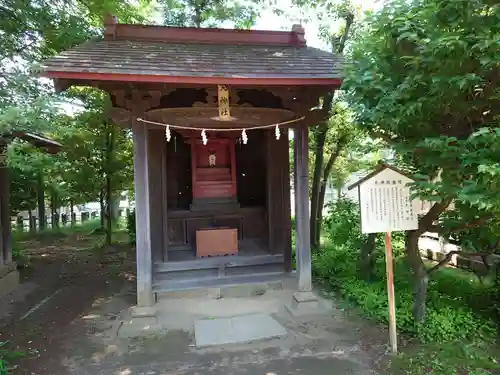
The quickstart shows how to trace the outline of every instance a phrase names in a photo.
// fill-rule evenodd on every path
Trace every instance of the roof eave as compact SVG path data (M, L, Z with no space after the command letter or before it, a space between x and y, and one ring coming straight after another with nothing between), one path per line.
M48 153L52 154L56 154L61 150L62 146L60 143L49 138L29 132L16 131L9 134L13 137L16 137L30 143L35 147L43 150Z
M368 180L372 178L382 172L383 170L388 169L392 170L412 180L416 179L409 174L389 164L383 162L379 162L379 163L375 169L362 178L355 182L349 186L348 185L348 190L351 190L359 186Z
M333 88L339 88L342 83L342 79L338 78L295 78L241 77L219 77L213 76L209 77L199 76L165 76L159 75L104 73L86 72L48 71L42 71L42 76L56 80L62 79L69 80L98 81L140 82L143 83L162 83L185 84L201 84L212 85L223 84L245 86L258 86L262 85L285 86L301 86L305 85L320 86L330 86Z

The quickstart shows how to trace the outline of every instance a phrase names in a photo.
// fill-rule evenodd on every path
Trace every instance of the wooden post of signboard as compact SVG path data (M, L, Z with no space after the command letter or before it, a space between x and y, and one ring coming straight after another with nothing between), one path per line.
M418 221L417 210L419 202L412 198L408 184L415 180L390 165L381 164L378 168L349 187L350 190L357 187L361 214L361 228L363 233L385 233L385 247L388 301L389 339L392 353L397 353L397 337L394 280L391 236L391 232L413 230L418 229Z
M388 304L389 331L391 351L395 354L397 351L397 340L396 319L395 298L394 285L393 264L392 251L391 236L391 232L385 232L385 250L386 268L387 282Z

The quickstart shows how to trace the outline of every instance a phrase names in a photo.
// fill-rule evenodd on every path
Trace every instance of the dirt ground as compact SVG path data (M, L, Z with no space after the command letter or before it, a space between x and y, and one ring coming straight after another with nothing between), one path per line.
M29 259L29 266L21 271L21 285L15 292L0 298L0 342L8 340L8 349L21 352L23 356L12 363L12 374L45 374L58 375L67 374L67 369L63 364L64 358L74 349L66 345L69 338L85 335L88 328L81 324L76 324L92 307L95 302L112 296L127 288L132 290L134 285L134 276L131 271L134 267L131 247L115 246L104 252L96 251L95 247L101 239L96 236L76 233L66 236L47 236L38 240L20 242L15 245L22 247L24 257ZM129 299L133 302L132 291Z
M116 246L101 252L95 250L96 237L75 234L70 236L49 238L21 244L30 258L30 267L22 272L23 284L16 292L0 300L0 341L9 341L9 349L23 352L24 356L12 362L12 374L35 375L141 375L190 375L203 374L226 375L305 374L318 375L373 374L384 365L387 333L355 316L349 316L339 309L333 322L296 324L298 340L292 343L277 340L250 346L246 345L197 351L193 346L191 333L173 330L160 335L138 339L117 340L116 331L121 315L135 301L134 256L132 249L126 246ZM338 337L338 340L322 340L326 337Z

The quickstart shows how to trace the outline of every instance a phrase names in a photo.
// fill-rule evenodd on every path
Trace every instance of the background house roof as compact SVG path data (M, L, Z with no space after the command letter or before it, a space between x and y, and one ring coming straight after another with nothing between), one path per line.
M23 132L18 131L10 134L4 135L0 135L0 140L10 141L13 138L18 138L30 143L34 146L43 150L49 153L54 154L60 150L62 146L61 144L53 140L41 135L33 134L35 133Z

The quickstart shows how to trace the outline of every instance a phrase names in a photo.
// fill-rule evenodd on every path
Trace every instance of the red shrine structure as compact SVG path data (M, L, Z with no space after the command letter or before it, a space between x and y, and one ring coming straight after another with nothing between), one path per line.
M224 138L216 136L210 136L205 146L197 133L190 133L186 138L191 147L192 190L193 200L191 205L191 209L204 209L207 205L217 203L232 203L237 204L236 175L236 159L235 155L236 139L234 135Z
M57 90L64 90L71 86L92 86L109 93L113 106L110 115L116 124L132 130L134 146L134 174L137 233L137 294L139 307L153 306L160 292L276 280L291 272L292 268L289 146L288 129L294 130L294 169L297 270L298 292L311 292L311 259L309 243L308 154L308 126L316 125L329 115L314 109L323 95L340 87L343 61L339 56L307 46L303 28L297 24L291 31L272 31L178 28L158 26L119 24L113 16L105 19L104 40L86 42L52 58L42 64L42 75L53 79ZM222 84L227 90L227 97L221 102L220 91ZM283 124L277 140L274 124Z

